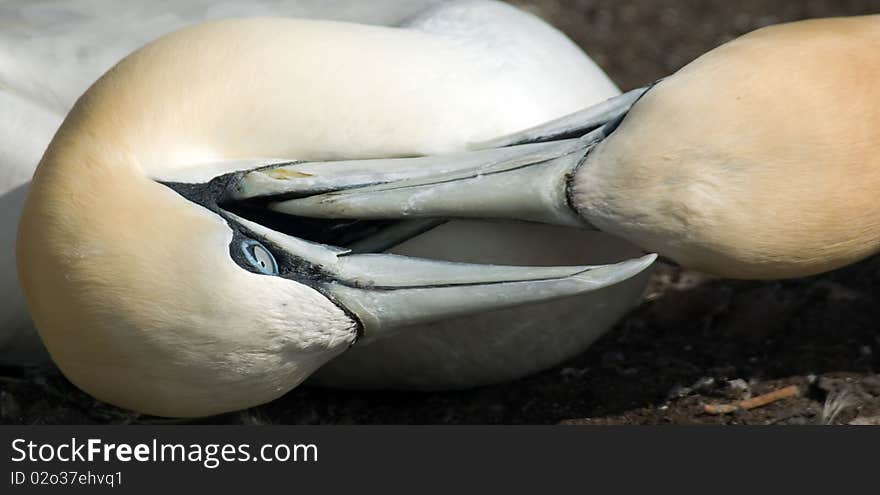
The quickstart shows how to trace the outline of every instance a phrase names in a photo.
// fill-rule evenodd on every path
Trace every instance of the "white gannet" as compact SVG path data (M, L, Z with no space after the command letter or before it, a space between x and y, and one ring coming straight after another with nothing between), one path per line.
M423 233L434 222L319 222L273 214L251 199L233 200L244 172L281 162L341 160L351 168L349 178L371 172L369 159L462 152L469 142L485 140L558 117L618 93L615 87L588 58L560 33L529 15L497 2L446 3L409 20L404 29L318 21L263 19L219 21L177 31L134 52L96 82L76 103L46 151L34 175L19 227L17 250L20 281L34 322L54 361L71 381L99 399L146 413L173 416L198 416L243 408L279 397L328 363L315 379L328 385L431 388L471 386L515 377L550 366L580 351L614 323L638 299L652 255L607 265L639 254L639 249L605 234L538 225L455 220ZM307 179L313 174L276 166L272 178ZM394 255L370 254L390 247Z
M235 199L258 198L272 211L302 216L364 219L445 217L510 218L601 229L668 257L685 266L733 278L776 278L805 276L841 267L880 251L880 82L880 15L811 20L763 28L710 51L668 78L541 126L474 145L482 151L424 160L388 160L372 164L371 173L357 177L345 176L347 163L282 165L249 173L236 185ZM306 180L277 180L284 174L292 177L299 171L317 171Z
M59 2L55 0L11 0L0 3L0 157L0 364L30 365L48 362L48 357L32 325L16 277L14 250L17 224L33 171L55 132L79 95L96 79L125 55L157 37L188 25L213 19L253 16L283 16L329 19L396 26L441 0L374 0L367 2L352 0L193 0L159 3L136 0L82 0L75 2Z

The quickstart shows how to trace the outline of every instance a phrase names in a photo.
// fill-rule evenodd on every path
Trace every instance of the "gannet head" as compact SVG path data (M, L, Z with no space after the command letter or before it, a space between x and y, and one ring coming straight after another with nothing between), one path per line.
M445 104L482 114L478 98L464 98L459 81L434 77L445 68L431 63L459 55L413 33L360 26L278 20L218 22L178 32L137 51L105 75L77 102L48 148L36 171L20 224L17 253L20 280L33 320L53 359L72 382L101 400L146 413L168 416L199 416L238 409L271 400L296 386L320 366L361 339L377 338L422 322L572 295L614 284L647 268L653 257L600 267L513 267L452 263L377 254L388 243L412 234L412 226L376 230L375 235L336 222L318 223L266 214L259 200L239 195L248 185L247 174L277 161L253 158L346 155L322 143L340 142L369 156L418 152L382 140L381 132L358 137L372 122L368 109L408 113L406 90L423 90L425 81L450 85ZM361 101L366 113L343 113L308 102L332 97L358 99L342 91L347 83L321 72L328 60L361 70L357 84L374 85L371 95L380 102ZM419 71L401 71L393 52L412 43L429 54ZM313 183L310 173L273 165L272 179ZM366 64L361 52L349 48L367 43L384 55ZM387 91L384 69L395 70L401 86ZM319 35L321 54L313 55L301 47ZM427 126L408 125L405 132L426 132ZM374 162L354 163L371 174ZM353 180L357 169L332 179ZM343 238L357 233L358 249ZM381 100L382 91L401 100ZM349 137L328 139L328 132ZM447 113L435 112L440 124ZM322 119L336 126L315 125Z
M880 64L880 15L854 18L813 20L767 27L744 36L711 51L651 88L632 108L617 130L591 152L572 184L572 198L590 223L694 268L736 278L779 278L811 275L853 263L880 250L880 202L875 191L880 190L880 113L878 109Z
M359 323L313 288L281 277L262 274L275 271L271 256L261 243L230 221L187 200L169 188L146 177L131 156L117 153L66 126L54 141L36 175L20 226L18 256L22 285L36 326L55 361L70 380L99 399L138 411L167 416L197 416L238 409L273 399L303 381L311 372L355 341ZM68 163L78 163L77 174L69 174Z

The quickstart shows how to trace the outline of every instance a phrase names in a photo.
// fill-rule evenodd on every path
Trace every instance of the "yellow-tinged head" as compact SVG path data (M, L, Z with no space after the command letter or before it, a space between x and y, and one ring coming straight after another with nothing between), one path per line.
M295 281L258 274L238 266L229 253L234 246L233 231L221 216L189 201L167 187L144 176L133 154L110 146L100 128L71 126L70 119L50 146L33 181L20 226L17 255L22 286L36 326L54 360L70 380L99 399L139 411L164 416L198 416L239 409L276 398L297 385L327 360L348 347L355 339L358 324L318 291Z
M649 90L632 108L617 130L591 152L575 179L572 192L580 213L596 226L675 259L687 266L735 278L767 278L803 276L843 266L880 251L880 15L854 18L814 20L763 28L711 51Z

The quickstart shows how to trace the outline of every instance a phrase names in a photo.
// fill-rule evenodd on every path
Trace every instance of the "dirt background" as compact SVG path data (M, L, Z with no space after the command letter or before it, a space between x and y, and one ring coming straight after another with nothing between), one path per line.
M437 393L337 391L303 387L270 404L242 412L200 420L209 423L427 423L642 424L665 423L785 424L880 424L880 307L876 295L880 289L880 259L875 258L842 270L812 278L773 282L743 282L718 280L660 265L640 305L611 331L583 354L556 368L515 382L465 391ZM798 19L880 12L880 0L727 1L723 0L512 0L563 30L595 59L625 91L669 74L704 52L739 35L763 26ZM57 373L33 370L0 369L0 423L166 423L171 421L140 416L98 402L79 391ZM704 405L730 403L789 385L798 385L798 395L763 407L721 415L706 414Z

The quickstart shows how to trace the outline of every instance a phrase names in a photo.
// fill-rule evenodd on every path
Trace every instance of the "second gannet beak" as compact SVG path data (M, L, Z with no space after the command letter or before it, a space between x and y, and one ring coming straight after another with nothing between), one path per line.
M649 88L641 88L610 99L597 105L525 131L474 145L472 151L425 157L324 162L304 162L282 163L261 167L241 175L229 190L229 200L261 205L268 210L298 217L361 220L432 218L453 219L457 218L514 219L573 227L591 227L572 207L568 192L570 179L592 148L615 130L630 108Z
M361 339L368 340L392 334L400 328L432 321L572 296L616 284L640 273L652 264L656 256L652 254L615 264L591 266L562 266L540 267L489 265L430 260L375 252L396 244L424 230L417 221L415 229L406 224L372 226L357 233L358 228L332 223L326 229L336 232L329 237L315 234L315 224L296 216L270 217L239 199L257 174L297 174L302 177L316 176L284 167L271 167L243 176L239 173L226 174L204 184L164 183L186 198L221 215L248 245L230 247L232 256L243 256L247 258L241 265L260 273L288 278L316 289L356 318L361 326ZM332 167L331 175L341 181L357 181L357 171L346 174ZM345 245L339 246L313 240L323 239Z

